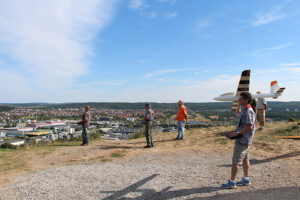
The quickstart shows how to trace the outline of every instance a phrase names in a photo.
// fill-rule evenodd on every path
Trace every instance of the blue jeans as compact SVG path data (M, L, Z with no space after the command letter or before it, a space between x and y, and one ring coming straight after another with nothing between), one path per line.
M178 121L178 133L177 138L184 139L185 124L185 121Z
M88 128L83 126L82 136L83 138L83 144L89 144L88 133Z

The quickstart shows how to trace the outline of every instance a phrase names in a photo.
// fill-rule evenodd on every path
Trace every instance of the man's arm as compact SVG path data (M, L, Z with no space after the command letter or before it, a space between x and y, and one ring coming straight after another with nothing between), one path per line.
M229 137L234 137L238 135L238 134L242 134L241 135L253 130L254 128L255 120L255 116L253 116L251 112L248 111L245 116L246 117L245 122L247 125L243 129L238 132L240 133L238 133L235 131L229 134Z
M184 107L183 111L186 121L187 119L187 109L185 108Z
M265 99L263 99L264 109L267 113L267 104Z
M253 130L253 126L254 128L253 124L247 124L247 126L238 133L236 131L229 133L228 137L229 136L230 137L234 137L238 135L238 134L242 134L241 135Z
M239 134L244 134L250 131L252 131L254 126L252 125L254 124L247 124L247 126L239 132L241 133Z
M264 107L266 113L267 111L267 104L264 104Z

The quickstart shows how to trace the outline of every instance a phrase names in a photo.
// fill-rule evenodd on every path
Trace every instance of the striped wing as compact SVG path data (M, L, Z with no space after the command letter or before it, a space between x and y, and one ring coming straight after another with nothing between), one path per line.
M236 111L238 107L238 101L234 101L232 105L232 109L231 110L232 112L236 112Z
M243 92L249 92L250 78L250 70L246 70L242 72L239 83L236 94L236 96L238 96ZM232 111L235 112L236 112L236 111L238 107L238 101L234 101L232 107Z
M276 92L275 97L272 98L277 99L280 95L281 97L281 95L285 89L286 88L281 88Z

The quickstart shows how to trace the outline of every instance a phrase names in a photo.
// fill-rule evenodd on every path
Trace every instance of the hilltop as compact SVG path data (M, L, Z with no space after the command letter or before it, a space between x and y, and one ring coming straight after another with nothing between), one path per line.
M33 107L56 108L82 108L89 104L92 108L103 109L143 109L146 102L138 102L134 103L126 102L83 102L79 103L73 102L75 103L0 103L0 105L6 106L19 107ZM232 103L230 102L210 102L200 103L190 102L186 102L185 105L189 108L193 110L230 110ZM287 107L291 110L300 109L300 101L285 102L277 101L268 101L269 106L273 108L274 110L279 111L286 110ZM177 109L177 103L164 103L150 102L154 109Z
M92 111L96 109L121 110L143 110L145 103L141 102L137 103L115 102L86 102L84 103L63 103L59 104L39 103L6 104L0 104L0 111L8 111L14 108L19 108L39 110L50 110L73 109L81 110L87 105L91 105ZM190 103L189 102L185 103L186 108L187 107L190 119L191 120L209 121L212 119L215 121L221 121L226 122L229 118L235 117L235 113L231 112L232 103L228 102L219 102L197 103ZM269 112L268 110L267 116L270 120L277 121L286 121L290 118L294 118L300 120L300 101L288 102L273 101L269 101L268 104ZM178 103L159 103L151 102L152 106L154 110L161 111L168 115L169 117L173 115L177 112Z
M155 148L149 150L142 148L145 144L144 138L124 141L115 141L95 140L90 146L82 147L77 143L60 144L31 148L26 150L0 151L0 177L7 185L0 190L0 195L12 199L18 198L23 199L29 198L34 199L79 199L83 198L96 199L115 199L119 198L128 199L150 199L154 196L158 199L187 199L205 197L213 199L221 199L222 195L229 199L243 191L251 196L255 196L268 199L273 196L279 199L285 194L286 199L292 199L299 191L300 149L298 140L281 140L275 137L284 133L295 134L299 133L300 127L297 123L276 123L267 125L266 132L257 132L254 143L251 149L251 159L252 167L251 172L254 184L249 188L243 188L233 191L220 190L219 185L229 178L233 141L224 138L223 133L232 130L233 126L195 129L189 130L184 141L174 141L175 133L164 134L158 133L154 136Z

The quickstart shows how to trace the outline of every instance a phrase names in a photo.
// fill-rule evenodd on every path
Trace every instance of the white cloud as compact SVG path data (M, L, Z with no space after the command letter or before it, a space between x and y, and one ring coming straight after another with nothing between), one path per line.
M135 61L135 62L142 63L142 64L148 62L148 60L140 59L136 60Z
M147 5L145 0L130 0L129 3L129 8L133 10L140 10L146 7Z
M260 69L255 69L252 71L252 75L263 74L267 74L274 73L278 72L278 69L274 68L269 69L267 68L264 68Z
M134 11L140 15L144 17L146 17L150 19L156 18L158 16L158 12L156 11L149 11L149 6L146 2L146 0L130 0L128 5L129 9L133 10Z
M296 67L292 68L284 68L283 70L293 73L300 73L300 67Z
M9 71L4 69L2 70L1 68L0 78L1 82L0 87L0 95L1 103L6 102L18 102L23 101L21 102L28 101L32 101L32 99L31 99L34 95L31 89L30 88L30 84L29 80L24 77L16 72L17 71Z
M195 25L194 30L198 32L202 32L203 31L210 26L211 26L211 22L212 24L211 20L204 18L199 19L197 20Z
M104 28L111 19L113 15L113 5L115 1L95 0L88 0L84 1L76 0L69 1L51 0L37 1L31 0L25 1L0 1L0 57L13 59L18 65L14 66L32 74L33 78L37 79L38 84L52 81L57 83L62 82L67 82L76 77L88 72L88 68L87 57L92 54L92 46L91 42L95 35Z
M68 91L66 94L60 94L67 99L70 94L80 101L104 101L143 102L175 102L179 99L183 99L187 102L209 102L213 101L213 98L221 94L229 92L236 92L236 91L240 77L240 73L236 73L236 75L218 75L205 80L191 80L187 75L186 79L174 80L170 79L166 79L159 77L156 79L151 80L152 85L147 79L146 82L136 82L135 87L125 87L118 89L117 87L115 90L99 88L100 90L88 88L84 91L86 95L81 95L79 91L76 97L75 92ZM298 74L292 74L286 73L282 70L274 72L271 69L270 73L264 74L252 73L250 84L250 92L260 91L266 93L270 92L270 82L277 79L281 87L286 87L286 89L281 97L276 101L294 101L300 98L299 93L295 92L300 90ZM268 98L268 100L274 101L274 99Z
M282 12L284 11L282 11L285 5L286 4L290 2L288 1L286 1L274 6L267 12L262 13L262 12L256 14L255 19L252 20L251 25L251 26L256 27L262 25L268 24L275 21L282 19L288 16L289 15Z
M160 78L156 80L159 82L168 82L169 80L164 78Z
M174 18L177 16L177 12L163 12L153 8L151 5L147 4L147 1L145 0L129 0L128 6L129 8L130 9L134 11L138 14L142 16L151 19L155 19L153 18L159 17L163 18L167 20ZM173 4L177 1L171 0L158 0L159 3L167 2L171 4Z
M144 78L152 78L152 77L164 74L171 73L186 71L191 71L196 69L192 68L179 68L177 69L165 69L156 71L152 73L145 74L143 77Z
M157 2L163 3L167 3L174 4L178 1L176 0L157 0Z
M154 11L150 12L144 12L141 14L151 19L157 17L158 15L158 13Z
M133 98L135 102L143 101L166 102L175 102L179 99L183 99L187 102L204 102L213 101L213 98L223 93L236 90L239 78L239 76L220 75L207 80L200 81L184 80L179 81L175 84L163 85L158 88L153 88L154 86L149 85L141 86L122 91L122 93L118 93L123 101L133 101ZM151 93L147 92L151 90Z
M99 81L93 82L89 85L100 85L115 86L123 86L126 82L127 84L128 80L109 80L105 81Z
M300 66L300 62L297 62L293 63L288 63L280 64L280 66L286 67L299 66Z
M269 48L262 49L256 50L251 54L254 56L259 56L267 53L271 53L282 49L285 48L295 45L294 44L293 42L288 42L290 43L287 43L280 45Z
M165 19L172 19L176 17L177 16L177 12L166 12L164 15Z
M275 12L269 12L271 13L261 14L257 14L256 17L255 21L252 22L252 26L254 27L270 23L272 22L283 18L287 16L283 14L279 14Z

